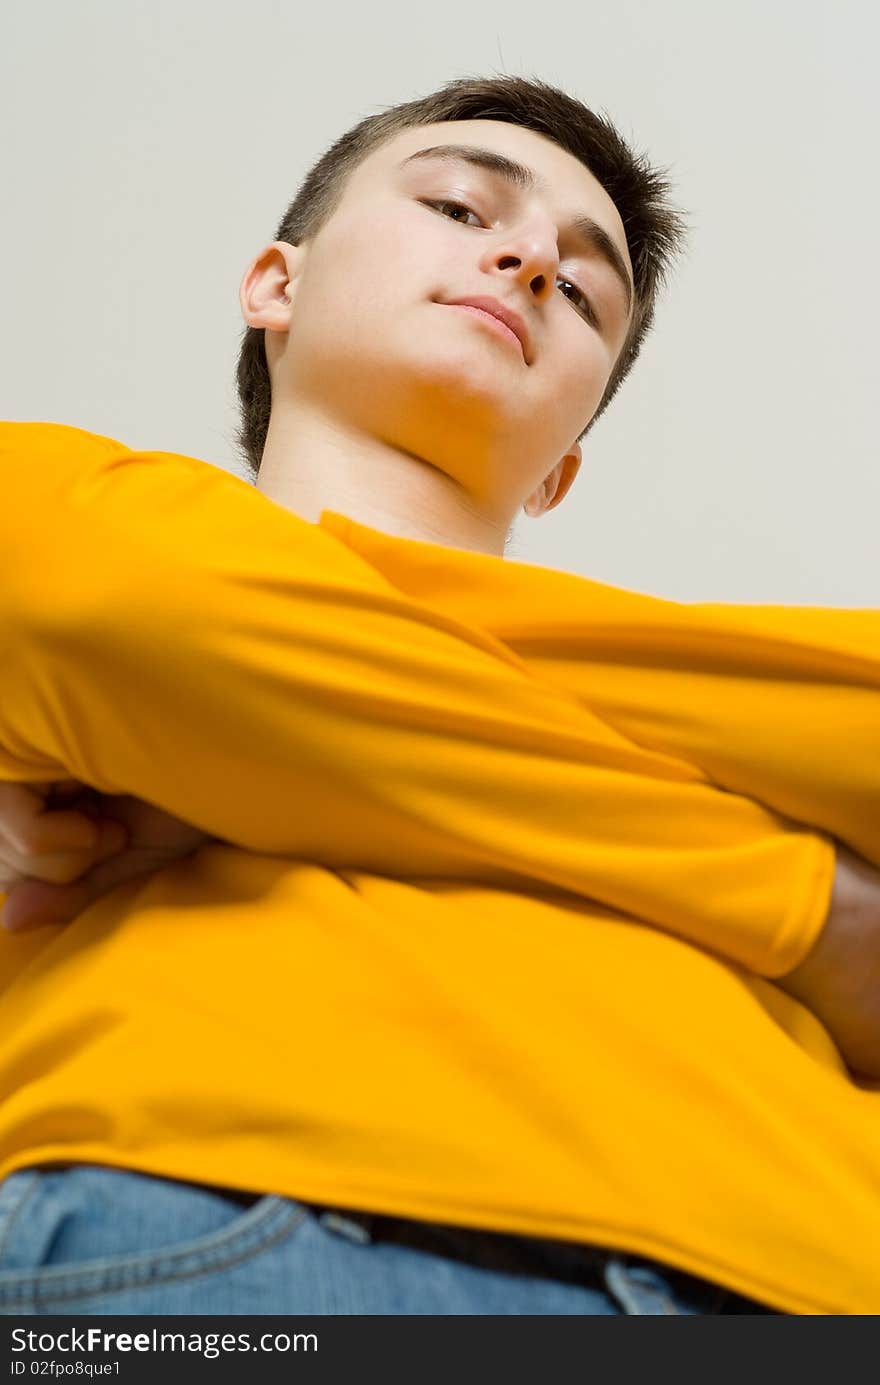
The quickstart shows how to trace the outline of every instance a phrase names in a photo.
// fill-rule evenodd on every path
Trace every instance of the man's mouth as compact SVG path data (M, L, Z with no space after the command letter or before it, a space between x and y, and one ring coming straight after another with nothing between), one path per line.
M528 330L522 317L511 308L495 299L483 296L446 301L448 306L456 306L463 309L482 321L500 337L516 345L522 358L530 365L530 346Z

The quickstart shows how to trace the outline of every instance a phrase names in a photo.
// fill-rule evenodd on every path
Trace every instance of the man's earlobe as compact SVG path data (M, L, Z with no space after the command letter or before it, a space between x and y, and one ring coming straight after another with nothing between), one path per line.
M528 497L523 506L523 512L530 517L539 517L546 509L547 481L541 483L540 487Z
M576 440L566 454L524 503L523 510L527 516L538 517L558 505L568 492L581 465L582 455L580 444Z

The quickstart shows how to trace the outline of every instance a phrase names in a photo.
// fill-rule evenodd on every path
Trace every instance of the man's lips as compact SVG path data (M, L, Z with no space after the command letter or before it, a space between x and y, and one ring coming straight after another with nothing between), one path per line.
M527 327L522 317L513 309L491 297L478 296L446 301L447 305L461 307L477 311L480 315L489 317L517 341L522 355L527 364L531 363L530 341Z

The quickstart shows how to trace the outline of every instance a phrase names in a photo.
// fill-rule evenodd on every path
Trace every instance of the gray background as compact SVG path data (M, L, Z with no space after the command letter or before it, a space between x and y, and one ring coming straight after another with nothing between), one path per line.
M344 129L384 106L427 93L452 77L506 73L539 76L609 114L625 137L670 171L692 225L690 249L660 305L656 325L629 380L586 441L582 473L559 509L537 521L521 516L508 555L673 599L880 606L876 535L880 495L872 422L878 313L876 132L878 11L869 3L739 0L734 9L692 0L480 5L460 0L422 8L379 0L368 11L266 0L16 2L0 20L4 295L0 399L2 417L68 422L142 448L191 454L236 471L234 365L240 330L238 284L248 261L265 244L308 166Z

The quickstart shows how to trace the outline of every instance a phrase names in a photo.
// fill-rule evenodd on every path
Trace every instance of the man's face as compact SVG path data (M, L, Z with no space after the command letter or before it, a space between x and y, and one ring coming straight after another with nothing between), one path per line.
M632 319L624 280L633 279L621 218L611 198L583 165L549 139L521 127L485 119L432 124L402 132L368 156L350 177L338 208L313 241L289 252L291 313L285 347L272 344L273 398L299 398L399 449L426 460L459 482L477 505L514 512L571 447L597 408ZM531 170L534 186L526 188L466 157L421 154L438 146L498 154ZM451 299L492 298L520 316L525 344L481 312L452 304ZM588 217L611 244L607 254L577 233L574 222Z

